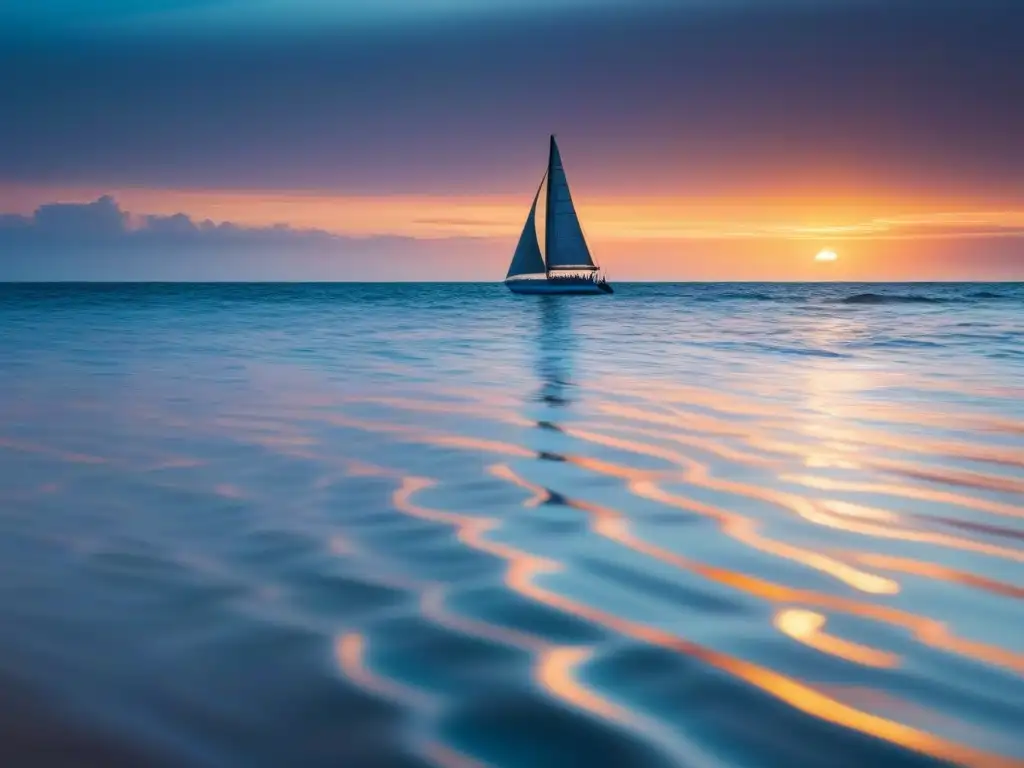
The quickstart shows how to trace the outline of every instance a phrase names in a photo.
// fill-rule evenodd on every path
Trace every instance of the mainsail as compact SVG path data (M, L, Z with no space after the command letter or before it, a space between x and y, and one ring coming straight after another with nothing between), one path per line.
M575 210L558 148L554 136L551 136L549 158L545 237L545 250L548 270L597 270L588 248Z
M506 279L516 276L527 275L543 275L546 271L544 260L540 250L536 229L535 218L537 204L543 182L543 177L536 193L507 274Z

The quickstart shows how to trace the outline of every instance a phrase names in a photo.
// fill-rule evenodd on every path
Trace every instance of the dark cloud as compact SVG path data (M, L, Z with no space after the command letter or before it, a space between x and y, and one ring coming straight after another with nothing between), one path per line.
M183 212L168 216L142 215L138 217L138 224L133 227L131 214L123 210L111 196L103 196L90 203L52 203L39 206L32 216L5 215L0 221L0 238L27 243L67 243L100 242L111 245L123 244L136 245L158 242L164 244L201 242L205 245L244 243L249 244L269 244L280 242L315 244L326 244L340 238L320 230L298 230L285 225L260 228L241 227L229 222L217 223L207 220L196 222Z
M558 131L578 185L625 194L677 189L712 194L789 185L831 194L840 182L875 189L999 198L1023 197L1024 69L1024 4L1002 0L911 0L816 2L620 3L588 11L574 5L512 16L467 16L442 25L298 28L254 33L192 32L46 37L0 43L0 178L10 181L204 187L331 189L353 193L518 191L535 183L548 131Z
M506 254L491 243L471 238L454 238L424 241L394 236L359 238L343 237L319 230L298 230L286 225L252 228L228 222L196 221L183 213L167 216L133 215L122 209L112 197L104 196L91 203L54 203L41 206L30 216L0 214L0 280L338 280L437 279L439 268L487 279ZM475 258L482 253L493 253L497 261Z
M104 196L92 203L84 204L54 203L40 206L32 217L27 220L24 232L32 236L88 238L120 236L126 233L127 215L110 196Z

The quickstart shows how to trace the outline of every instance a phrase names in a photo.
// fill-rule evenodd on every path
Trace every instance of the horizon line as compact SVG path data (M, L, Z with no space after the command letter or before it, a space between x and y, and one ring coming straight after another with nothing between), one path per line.
M0 285L445 285L504 286L504 280L489 281L469 280L242 280L131 280L98 280L76 279L72 280L0 280ZM826 280L781 280L615 280L615 285L821 285L930 285L973 284L1024 285L1024 280L949 279L945 280Z

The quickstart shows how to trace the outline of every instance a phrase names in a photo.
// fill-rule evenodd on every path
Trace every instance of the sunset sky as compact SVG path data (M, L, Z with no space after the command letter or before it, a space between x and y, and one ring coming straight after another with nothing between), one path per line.
M614 280L1024 279L1024 3L1007 0L152 0L7 0L0 11L0 279L501 279L544 166L548 133L557 132L577 206L593 251ZM86 220L104 205L34 216L48 202L89 203L108 194L121 218L98 241ZM243 240L180 233L190 222L175 214L252 229ZM326 231L333 238L262 229L276 224ZM839 253L834 263L813 260L823 247Z

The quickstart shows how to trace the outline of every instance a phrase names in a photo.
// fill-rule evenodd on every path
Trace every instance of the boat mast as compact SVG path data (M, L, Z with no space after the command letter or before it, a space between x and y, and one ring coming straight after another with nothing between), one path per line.
M545 211L545 272L548 277L550 272L551 248L553 240L552 233L552 206L553 198L551 182L554 156L555 152L555 135L551 133L549 144L549 155L546 174L548 181L546 192Z

